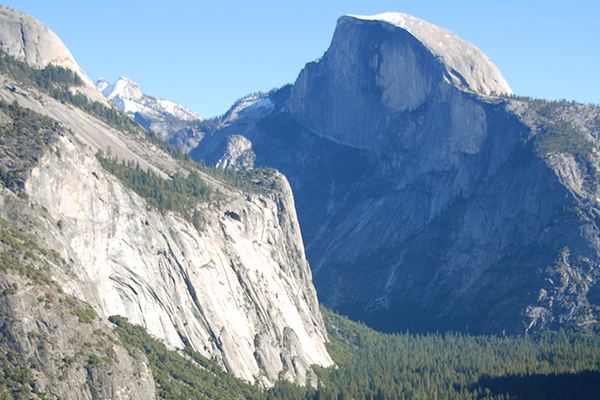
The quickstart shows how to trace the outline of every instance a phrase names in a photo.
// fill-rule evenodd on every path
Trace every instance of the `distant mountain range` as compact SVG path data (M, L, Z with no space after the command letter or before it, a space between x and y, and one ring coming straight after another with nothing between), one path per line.
M211 130L215 122L207 120L183 106L169 100L158 99L141 93L139 86L125 77L121 77L115 82L111 84L101 77L95 84L106 98L134 119L145 128L153 131L161 138L182 149L186 152L197 146L206 132Z
M147 115L153 115L158 118L169 116L186 121L204 120L202 117L188 109L170 100L166 100L156 99L150 96L142 94L138 85L125 77L120 77L117 81L111 84L107 82L104 78L100 78L96 83L97 87L107 99L111 101L133 118L137 112Z

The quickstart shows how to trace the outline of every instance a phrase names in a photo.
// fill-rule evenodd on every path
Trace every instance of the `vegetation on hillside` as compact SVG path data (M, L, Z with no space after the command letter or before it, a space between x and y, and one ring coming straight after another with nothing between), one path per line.
M122 343L127 346L138 348L145 354L149 362L156 383L157 397L161 399L224 399L259 399L261 395L259 389L227 373L213 361L201 356L190 348L185 348L182 353L168 350L163 343L151 337L142 327L130 324L125 317L112 316L108 319L116 325L116 330Z
M178 125L184 126L188 128L196 131L200 131L206 133L211 133L215 131L219 126L221 122L222 117L218 116L199 120L186 121L179 118L171 114L167 113L163 113L164 118L166 123L177 126Z
M535 137L534 145L534 149L537 154L543 156L552 153L568 153L574 155L577 159L582 160L587 157L592 153L594 147L592 142L584 137L583 133L570 121L562 117L572 112L577 113L577 108L586 108L586 106L573 102L561 101L548 101L544 100L524 98L536 118L536 123L540 131ZM587 108L592 110L592 105Z
M56 139L57 135L63 128L59 123L47 117L26 108L20 107L16 101L10 104L0 100L0 180L5 187L14 192L22 194L26 175L31 168L35 165L41 156L51 145Z
M542 132L535 137L534 147L537 154L544 155L549 154L554 152L567 153L574 155L578 159L583 160L591 155L594 147L592 142L585 139L581 133L574 127L572 123L565 121L559 121L555 123L540 121L541 128Z
M0 218L0 274L2 275L0 295L0 399L47 399L46 395L39 391L35 381L40 373L40 360L48 356L46 352L49 346L44 328L38 330L34 329L26 333L22 331L21 317L28 319L32 317L15 314L14 304L28 301L27 297L34 293L44 293L36 299L48 313L69 312L81 322L89 324L97 315L89 305L65 293L51 275L49 262L66 267L66 263L55 251L42 248L29 236L13 227L5 220ZM44 354L39 356L26 358L27 349L19 348L20 344L14 342L15 335L25 335L32 345L37 349L36 354ZM52 367L64 368L59 360L53 360ZM40 321L40 326L46 327L47 321ZM87 358L83 351L75 355ZM16 280L17 275L22 278L17 284ZM73 344L73 349L77 348L77 344Z
M577 164L584 183L584 188L592 192L597 191L600 180L600 172L597 167L598 163L594 148L594 143L582 133L578 127L564 116L577 111L571 109L584 106L574 103L531 100L529 105L538 117L537 122L540 132L533 138L533 147L536 154L544 159L548 159L553 154L568 154L572 156ZM596 117L596 129L600 128L600 117Z
M99 151L96 156L103 168L116 177L127 187L131 189L146 200L150 205L156 207L160 212L171 211L178 212L200 230L203 224L203 219L199 207L199 203L218 204L224 196L217 190L213 190L200 176L199 172L201 171L235 187L251 192L260 192L273 189L273 182L274 170L268 169L236 170L222 170L208 167L190 160L186 164L191 172L186 176L178 171L168 179L163 178L151 169L145 170L132 162L119 161Z
M193 171L186 176L181 173L176 173L169 179L164 179L151 169L145 170L132 162L120 163L109 157L104 157L103 152L98 152L96 156L103 168L115 176L126 186L133 190L146 200L149 204L157 208L162 212L169 210L178 212L198 229L201 223L201 218L197 205L202 202L210 202L214 191L202 180L197 172Z
M5 220L0 217L0 272L13 271L29 279L35 283L40 284L52 285L58 288L56 282L51 279L48 265L41 260L45 258L50 258L56 263L64 264L64 260L54 251L48 251L39 247L31 238L15 229ZM40 270L40 264L44 266Z
M561 331L544 333L537 337L503 338L492 336L472 336L454 333L418 335L409 334L383 334L322 308L331 342L326 345L338 367L332 368L314 367L319 378L318 387L301 387L286 381L278 382L274 388L261 392L255 387L226 374L214 361L206 359L187 347L182 353L167 350L163 344L150 337L142 327L130 325L123 317L111 317L123 344L136 347L143 351L150 361L160 399L189 398L236 398L274 400L293 399L317 400L454 399L596 399L600 397L600 336Z
M577 390L585 398L597 398L600 394L600 384L591 382L585 390L577 387L578 382L586 381L587 377L600 377L600 336L563 332L546 332L537 337L503 338L492 336L472 336L452 333L419 335L378 333L359 323L353 322L322 308L331 341L328 347L332 356L341 367L336 370L319 370L319 376L323 382L321 398L388 399L422 398L475 399L487 398L494 399L520 398L534 386L537 392L530 399L568 398L569 390ZM562 391L556 392L543 384L551 376L563 385Z
M0 354L0 399L4 399L27 400L33 398L47 399L47 397L33 388L34 385L32 380L33 376L32 369L22 365L18 359L18 354L14 351L10 351L5 354Z
M275 182L276 170L269 168L235 169L223 169L211 167L206 167L201 161L199 169L208 174L222 181L227 183L236 188L253 193L267 193L275 188Z
M571 156L576 162L583 181L583 188L593 193L599 189L600 173L598 166L600 160L595 149L600 129L600 106L592 104L586 105L572 101L552 101L521 96L508 96L527 104L527 117L532 120L534 136L522 140L524 146L515 148L515 152L521 159L531 152L547 162L559 154Z
M84 84L80 77L71 70L50 64L42 69L34 68L23 62L7 54L1 54L0 59L0 72L26 87L33 87L64 103L67 103L82 109L111 126L119 130L132 132L141 130L140 126L123 112L115 107L109 107L97 101L92 102L84 95L71 89Z
M200 178L199 171L210 175L234 187L253 192L260 192L272 188L273 170L263 169L244 171L230 170L226 171L208 167L202 162L196 163L184 152L158 137L154 132L142 129L124 113L96 102L92 103L83 95L74 92L70 89L82 84L81 78L70 70L51 65L41 69L32 68L8 55L4 54L0 58L0 71L25 86L33 86L59 100L80 107L116 128L123 130L132 130L145 135L145 139L178 160L191 172L186 176L180 173L174 175L169 179L163 179L151 170L146 171L131 163L119 163L99 153L98 158L103 167L161 211L172 210L180 213L198 228L201 226L201 217L197 205L202 202L209 202L220 197ZM10 104L0 100L0 180L4 186L24 196L23 187L27 174L46 150L52 150L52 144L64 128L60 123L26 108L19 106L16 101ZM211 120L208 124L216 123Z
M535 108L542 107L549 107L552 109L556 107L583 106L596 107L600 107L600 104L592 103L585 104L574 100L570 101L565 99L555 100L551 100L536 98L529 96L510 94L501 94L497 96L499 97L513 99L526 102L533 105Z
M235 169L224 169L208 166L201 160L197 162L179 148L162 139L152 131L146 131L146 137L148 141L181 162L190 171L197 170L207 174L236 188L255 193L261 193L273 189L273 178L276 174L276 170L269 168Z

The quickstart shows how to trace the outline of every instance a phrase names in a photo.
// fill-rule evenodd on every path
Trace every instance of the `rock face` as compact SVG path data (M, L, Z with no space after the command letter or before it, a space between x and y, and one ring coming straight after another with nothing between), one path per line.
M407 32L420 42L422 46L426 47L434 58L438 59L444 71L443 80L465 90L485 94L512 94L511 90L499 71L484 53L471 44L460 39L453 33L407 14L393 13L385 13L380 15L370 16L343 16L337 24L360 24L360 21L370 21L381 24L386 23ZM388 72L393 75L398 66L388 65ZM405 56L399 60L408 61Z
M10 55L36 68L43 68L51 64L72 70L82 78L85 84L77 89L92 100L106 104L106 100L95 88L93 83L77 64L69 51L55 34L49 28L30 16L15 10L0 5L0 47L3 53Z
M267 97L275 106L270 109L239 109L221 128L208 137L190 154L212 160L220 158L217 150L229 135L242 135L251 141L257 164L275 167L286 175L294 191L299 218L320 299L324 304L385 331L455 330L475 333L516 334L565 325L585 330L597 330L600 313L598 291L599 284L598 197L598 108L561 103L512 99L491 94L511 94L499 72L480 51L446 31L403 14L386 14L374 17L341 17L330 47L321 60L307 64L292 87L285 87Z
M202 144L191 151L190 155L196 159L202 159L209 165L213 165L222 168L251 168L255 166L256 155L251 148L256 141L255 132L256 134L255 121L271 113L275 106L270 97L250 95L237 101L221 119L217 133L208 135L203 139Z
M226 143L224 148L218 152L223 155L219 160L216 165L217 168L239 168L254 167L255 155L252 149L252 143L244 137L240 135L232 135L227 137Z
M331 364L323 344L326 339L322 322L319 317L318 305L295 216L291 191L281 176L272 177L272 185L278 189L269 195L244 194L220 188L229 200L216 209L208 205L202 210L205 226L199 231L180 216L172 214L162 215L129 190L124 189L116 179L104 173L92 155L65 141L60 148L61 160L50 157L42 159L25 185L32 200L46 207L50 215L63 221L62 238L80 279L87 287L71 287L74 294L87 300L104 316L116 314L126 316L131 322L142 325L153 335L176 347L191 346L205 356L218 360L231 372L249 381L263 380L268 385L281 377L305 384L309 364Z
M51 63L79 72L81 71L70 53L57 36L41 23L33 18L27 15L3 6L0 10L0 39L3 52L26 62L30 65L41 69Z
M153 171L164 180L176 172L188 175L188 168L146 140L142 132L116 130L81 110L53 99L32 87L25 87L5 76L0 76L0 99L41 115L48 136L28 153L19 154L32 146L15 144L13 137L2 138L0 149L3 184L0 188L0 216L32 237L36 243L66 262L51 262L45 267L58 287L52 290L52 305L64 296L84 308L85 301L97 315L94 324L76 337L68 336L75 325L67 307L54 312L26 311L37 294L32 288L2 304L18 322L14 329L14 337L32 329L47 342L57 340L64 345L51 354L53 360L70 355L68 345L85 339L97 329L111 332L106 317L119 314L138 324L173 348L190 346L203 355L217 361L228 371L243 379L269 386L280 378L306 385L312 364L327 366L333 364L323 344L327 339L301 237L291 190L285 178L275 171L267 171L253 178L264 186L245 192L212 176L199 172L202 178L216 194L212 201L197 206L202 222L197 228L176 212L161 212L102 168L95 155L98 150ZM62 398L90 398L88 388L67 394L68 385L87 379L111 382L105 389L90 384L93 396L111 398L153 398L153 387L144 357L130 358L124 349L113 347L120 366L82 372L68 372L66 381L46 368L38 380L41 388ZM29 25L37 29L41 24L17 12L3 8L6 20L17 19L25 32ZM13 277L4 277L0 284L7 288L14 280L20 288L26 285ZM14 123L10 116L0 112L0 124ZM137 381L126 374L138 374L142 387L133 394ZM20 339L14 346L18 353L24 345ZM45 43L44 30L37 40ZM24 350L22 358L31 354Z
M182 106L170 100L156 99L150 96L142 94L138 84L122 76L115 82L111 84L101 77L96 83L97 87L107 99L113 103L144 127L153 131L163 139L182 149L187 152L196 147L203 137L207 126L202 124L204 120L201 116Z
M330 48L319 61L307 64L300 74L293 88L288 104L289 111L297 120L316 133L339 143L377 151L383 144L379 137L380 132L386 129L390 118L401 112L410 112L432 99L441 85L452 85L467 91L486 94L511 94L511 90L497 69L481 51L447 31L405 14L388 13L372 17L345 16L339 19Z
M46 210L30 202L24 188L32 164L48 150L48 146L58 145L58 138L70 134L64 128L53 121L25 109L16 109L3 103L0 140L0 273L0 331L3 338L0 351L4 371L12 371L9 375L21 377L8 389L13 392L20 388L25 395L32 388L53 398L78 399L106 398L143 399L154 397L155 390L153 377L145 356L134 349L127 349L119 344L110 324L103 318L99 318L89 305L65 292L61 287L87 287L75 275L71 267L54 248L61 248L56 242L62 222L53 221Z
M69 399L116 398L125 399L150 399L155 397L155 384L145 356L141 352L124 348L116 343L116 338L109 323L97 319L84 323L71 312L88 309L86 305L61 292L51 285L36 284L18 274L2 273L0 277L2 284L3 295L0 299L2 334L6 339L0 346L1 354L13 354L13 365L31 366L33 388L54 398Z

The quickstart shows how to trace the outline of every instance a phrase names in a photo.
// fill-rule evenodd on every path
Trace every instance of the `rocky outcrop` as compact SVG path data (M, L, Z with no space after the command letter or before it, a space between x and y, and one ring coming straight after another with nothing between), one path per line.
M254 167L255 155L252 149L252 143L244 137L240 135L232 135L227 137L227 138L222 149L217 150L222 156L217 163L215 167L224 169L231 168L250 168Z
M37 391L53 398L72 399L114 398L127 399L152 399L155 395L155 384L145 356L139 351L124 348L119 344L110 324L105 320L92 318L83 323L76 313L89 312L89 305L75 299L51 285L36 283L14 272L0 274L1 287L0 308L3 312L0 317L1 331L4 339L0 347L0 352L12 358L12 366L30 371L30 380L23 383Z
M188 153L196 160L204 160L207 165L219 166L219 168L253 168L257 159L252 147L259 139L256 135L256 129L255 122L265 116L270 114L275 109L275 105L269 96L250 95L237 101L220 120L218 127L203 138L201 144ZM259 166L268 164L255 164Z

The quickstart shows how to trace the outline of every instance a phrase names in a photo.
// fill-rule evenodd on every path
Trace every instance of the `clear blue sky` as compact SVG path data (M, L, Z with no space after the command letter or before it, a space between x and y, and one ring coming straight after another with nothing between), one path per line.
M269 90L294 81L304 64L322 55L328 47L338 18L344 14L372 15L390 11L407 13L449 30L480 48L498 67L516 94L542 98L575 100L586 103L600 103L600 0L562 0L448 1L434 0L406 1L268 0L243 1L231 0L212 1L102 0L0 0L3 4L31 15L50 27L64 42L80 65L92 80L103 77L112 82L123 75L138 83L145 94L178 102L205 117L223 114L236 99L252 92Z

